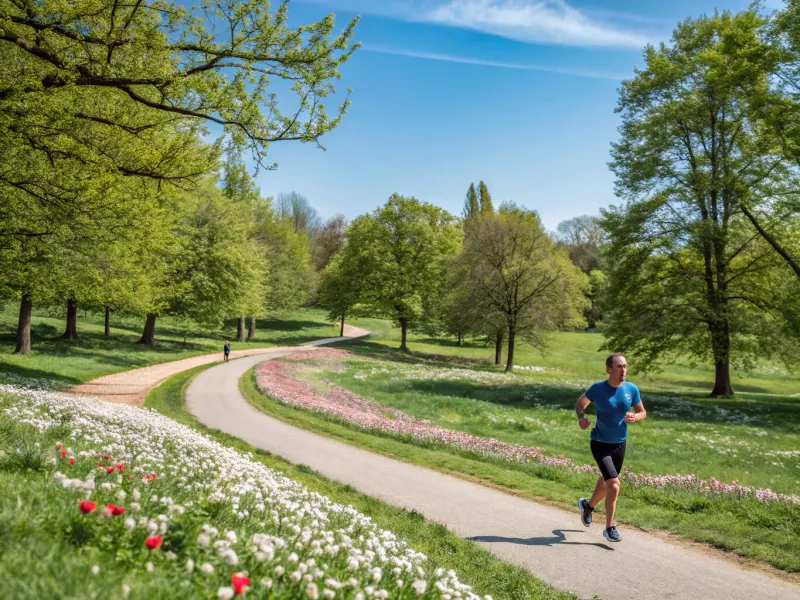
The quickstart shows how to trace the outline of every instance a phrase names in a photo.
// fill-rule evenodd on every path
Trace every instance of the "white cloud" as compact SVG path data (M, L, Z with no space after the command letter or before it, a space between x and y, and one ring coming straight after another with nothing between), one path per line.
M547 72L619 81L628 76L609 73L605 73L595 70L575 69L499 61L488 60L437 53L421 52L407 50L388 48L370 45L365 45L362 49L366 51L416 58L482 66L505 68L533 71Z
M629 47L640 48L650 41L650 37L639 32L623 30L589 17L563 0L447 0L447 2L417 17L418 20L477 30L524 42L584 46Z

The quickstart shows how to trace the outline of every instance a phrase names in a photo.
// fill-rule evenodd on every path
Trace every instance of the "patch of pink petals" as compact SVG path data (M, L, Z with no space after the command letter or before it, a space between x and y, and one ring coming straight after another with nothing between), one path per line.
M339 387L323 392L314 391L309 384L294 373L300 362L318 364L356 357L348 351L327 348L311 352L294 354L288 359L266 361L256 368L257 385L264 393L288 405L325 414L364 429L425 442L440 444L476 453L483 456L524 463L535 463L567 469L576 472L599 472L595 466L586 464L578 465L570 457L545 455L542 448L505 443L492 438L479 437L448 429L417 419L398 410L384 406ZM800 496L777 494L771 490L742 486L735 482L725 484L713 478L707 481L692 475L685 476L673 475L654 476L625 472L621 478L634 486L670 487L696 491L702 494L716 494L740 497L752 496L761 501L786 502L800 505Z

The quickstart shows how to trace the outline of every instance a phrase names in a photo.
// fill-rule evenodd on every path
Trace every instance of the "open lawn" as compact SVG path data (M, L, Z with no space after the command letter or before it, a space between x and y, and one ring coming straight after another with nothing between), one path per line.
M601 338L596 334L559 334L554 352L566 357L562 362L527 349L520 353L520 363L545 368L506 376L487 362L494 350L476 345L464 347L417 336L412 337L410 354L396 351L397 338L386 325L375 321L355 323L377 332L372 338L346 344L357 356L327 367L312 363L299 373L319 392L337 386L431 424L478 437L543 448L542 455L563 455L579 464L593 464L588 447L588 433L578 430L573 411L574 401L590 382L601 378L603 355L595 352ZM786 392L800 390L800 380L790 374L762 366L761 371L739 379L738 389L767 390L767 393L741 392L733 399L707 399L696 390L704 380L703 371L690 371L688 366L670 367L663 373L645 379L636 377L635 364L630 378L641 387L649 415L647 421L631 426L626 463L634 473L661 475L691 474L791 494L800 494L800 401ZM781 569L800 572L800 506L708 496L682 490L626 487L619 503L618 520L646 528L665 529L767 562ZM533 497L544 498L571 506L577 496L589 494L594 476L486 457L460 449L362 431L339 419L289 407L257 394L251 381L248 397L264 410L292 422L403 459L490 482ZM692 385L670 386L672 380L680 381L684 370Z
M225 328L209 329L168 318L159 318L156 325L156 341L153 347L136 344L141 336L144 319L112 315L110 337L104 337L103 315L79 313L78 330L81 342L71 342L60 338L66 324L64 318L35 313L32 319L32 354L25 356L13 354L16 331L18 306L8 303L0 312L0 381L12 381L19 377L27 379L46 380L49 388L56 389L78 384L100 376L144 366L215 352L222 354L223 339L231 340L235 334L235 323L227 323ZM279 345L294 345L317 339L338 336L338 328L326 322L322 311L305 309L278 315L268 320L259 320L255 341L248 343L231 342L232 350Z

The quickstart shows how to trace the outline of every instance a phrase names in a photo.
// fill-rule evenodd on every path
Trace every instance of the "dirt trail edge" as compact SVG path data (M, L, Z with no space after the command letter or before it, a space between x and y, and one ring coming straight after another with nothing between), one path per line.
M800 588L758 572L743 570L728 561L668 543L647 534L623 528L624 542L611 545L602 538L602 526L582 527L577 510L569 512L539 504L451 476L372 453L290 425L266 415L250 405L240 393L237 384L245 372L262 361L286 355L292 351L277 350L268 356L243 357L201 372L186 390L187 409L207 426L221 430L297 464L306 465L331 479L349 484L361 492L399 507L417 510L428 519L442 523L461 537L477 542L502 559L518 565L557 588L573 592L582 598L621 599L685 599L800 600Z

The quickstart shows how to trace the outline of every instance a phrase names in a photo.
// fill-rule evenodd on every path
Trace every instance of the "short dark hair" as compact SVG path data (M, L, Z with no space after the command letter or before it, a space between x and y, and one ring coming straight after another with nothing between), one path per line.
M606 366L607 368L611 368L613 366L613 362L615 357L624 357L624 353L618 352L610 355L606 360Z

